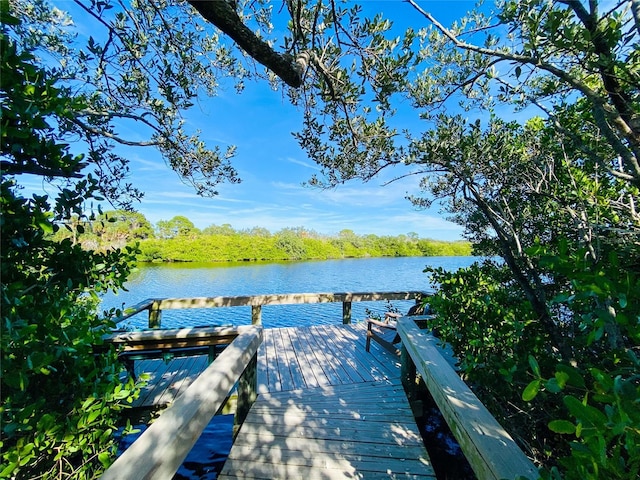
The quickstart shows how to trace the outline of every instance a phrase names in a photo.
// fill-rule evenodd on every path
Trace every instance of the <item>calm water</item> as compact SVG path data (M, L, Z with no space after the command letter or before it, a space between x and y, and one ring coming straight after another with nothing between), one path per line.
M431 291L427 276L423 271L426 266L442 267L450 271L465 267L479 259L475 257L401 257L397 258L372 258L259 264L253 263L229 264L170 264L141 266L131 277L126 285L128 292L106 295L103 300L102 308L129 306L148 298L205 297L289 293L396 291L414 290ZM329 304L316 304L269 306L263 307L262 316L264 327L272 327L333 323L340 322L342 317L342 303ZM234 307L230 308L198 309L163 311L162 326L168 328L201 325L240 325L250 323L251 307ZM365 318L369 312L384 312L387 308L384 302L354 302L352 316L355 321ZM124 326L132 328L146 328L147 320L145 313L132 318ZM405 313L414 302L398 302L391 306Z

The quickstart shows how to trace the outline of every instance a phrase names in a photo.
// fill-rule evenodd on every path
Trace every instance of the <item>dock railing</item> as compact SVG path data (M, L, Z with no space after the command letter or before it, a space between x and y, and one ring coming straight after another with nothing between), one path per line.
M403 317L398 320L398 332L402 340L402 371L403 383L410 389L414 388L416 373L420 375L459 444L464 454L477 477L482 480L519 479L534 480L540 478L537 469L498 422L463 381L447 360L441 354L441 349L436 338L427 330L420 329L412 317Z
M351 323L352 302L398 300L414 300L418 302L429 294L422 291L405 291L403 292L371 292L311 293L273 294L242 296L230 296L183 298L166 298L148 299L126 309L123 315L115 319L118 323L146 310L148 314L148 328L161 328L162 311L172 309L208 308L225 307L251 306L251 324L256 325L262 325L262 306L271 305L326 303L334 303L341 302L343 306L343 324Z
M183 394L152 423L149 427L102 475L101 480L132 480L172 478L207 425L226 400L234 386L238 383L238 406L236 412L236 423L242 423L256 397L257 383L257 352L263 338L262 328L258 326L238 326L236 337L205 371L199 375Z

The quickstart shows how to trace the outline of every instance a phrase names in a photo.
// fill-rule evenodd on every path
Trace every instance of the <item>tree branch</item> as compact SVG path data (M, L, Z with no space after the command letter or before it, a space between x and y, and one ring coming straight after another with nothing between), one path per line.
M631 10L633 15L635 28L637 29L639 36L640 34L640 0L631 0Z
M299 88L302 84L302 78L292 57L288 55L282 55L273 50L266 42L261 39L244 24L232 5L226 0L205 1L189 0L187 1L201 14L203 18L211 23L228 36L251 57L274 73L288 85L294 88Z
M12 161L2 160L0 163L0 169L3 175L33 174L45 177L77 178L81 178L85 175L69 172L62 169L53 169L34 164L28 164L18 165Z

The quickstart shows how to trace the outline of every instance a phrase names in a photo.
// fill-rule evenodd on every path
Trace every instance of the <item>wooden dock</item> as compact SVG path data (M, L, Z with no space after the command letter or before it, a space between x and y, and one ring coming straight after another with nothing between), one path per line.
M287 478L322 479L345 478L357 479L374 478L436 478L400 381L400 363L398 358L374 343L370 354L365 351L366 329L364 322L359 324L266 329L258 354L258 398L242 426L219 479L245 478L266 479ZM161 360L142 362L135 368L138 372L146 370L152 377L142 403L171 403L172 397L184 390L206 365L206 360L193 360L189 365L187 358L170 361L163 369ZM155 362L156 370L148 371Z
M402 386L398 383L382 381L312 388L303 390L261 394L249 413L242 426L220 475L219 479L307 479L436 478Z
M365 351L366 327L363 322L349 325L329 325L300 328L296 327L265 329L263 342L259 349L258 362L258 393L267 393L325 386L370 382L391 379L399 379L400 360L374 343L370 354ZM167 361L159 359L135 362L136 376L145 373L148 377L148 383L135 403L135 407L161 407L172 403L207 366L207 356L201 355L171 359Z

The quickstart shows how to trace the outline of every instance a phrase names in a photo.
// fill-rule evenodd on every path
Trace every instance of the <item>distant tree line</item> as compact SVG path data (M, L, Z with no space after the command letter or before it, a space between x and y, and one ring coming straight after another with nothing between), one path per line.
M471 243L464 241L447 242L421 238L415 233L395 236L359 235L348 228L333 236L323 235L303 227L286 228L274 233L262 227L236 230L230 224L214 225L200 230L185 216L176 216L169 220L160 220L154 226L140 213L121 210L104 212L93 220L80 222L76 219L66 223L56 234L57 239L67 238L87 249L102 251L138 244L138 260L144 262L215 262L291 260L399 256L463 256L471 254Z

